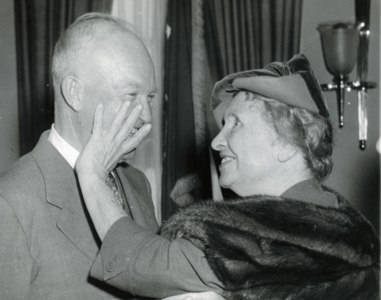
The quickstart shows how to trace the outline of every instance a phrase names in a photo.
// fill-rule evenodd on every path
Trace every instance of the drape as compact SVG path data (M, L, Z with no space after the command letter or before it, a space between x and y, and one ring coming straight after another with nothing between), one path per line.
M19 117L20 143L20 156L32 150L43 131L50 128L54 120L54 104L51 71L51 63L53 54L54 46L62 32L77 18L84 13L92 11L105 12L109 12L111 8L112 0L14 0L15 14L17 69Z
M209 100L215 83L218 79L217 73L211 68L207 53L207 48L205 38L205 25L207 22L204 12L204 0L192 0L192 87L194 112L195 134L195 138L198 162L201 170L205 166L210 166L210 174L206 174L209 170L206 168L202 174L204 175L203 182L209 185L211 180L212 191L212 195L208 194L206 196L211 196L215 201L224 199L218 183L217 167L211 158L212 152L210 146L211 137L214 137L218 132L218 128L209 105ZM211 176L208 178L205 176Z
M164 122L163 172L162 195L162 221L166 220L176 209L175 199L171 199L170 194L174 187L177 180L193 172L193 165L196 159L195 154L195 149L194 126L191 81L191 2L186 0L169 0L167 10L167 25L169 32L165 45L165 83ZM177 194L172 196L176 198Z
M220 77L239 71L264 67L267 64L273 61L286 61L299 51L301 24L302 0L205 0L206 28L206 39L208 44L209 56Z
M192 2L185 0L168 0L167 24L169 35L165 47L165 89L164 118L164 145L162 199L162 216L165 221L178 207L203 199L208 198L211 194L209 165L201 158L196 145L194 108L192 85Z
M126 20L134 26L137 35L141 38L148 50L155 66L156 84L158 91L152 104L152 128L148 137L144 139L135 156L129 163L133 165L144 172L150 182L152 190L152 197L155 207L155 211L158 222L161 223L161 204L162 161L163 133L162 118L164 86L164 55L165 25L167 9L167 0L114 0L112 7L112 14L118 17Z
M166 43L165 69L166 73L165 82L166 100L164 104L164 143L162 205L163 221L172 214L179 206L212 197L211 174L213 183L213 196L216 201L223 195L225 199L235 195L227 190L217 193L217 175L213 162L218 159L214 151L212 160L208 154L210 142L216 132L215 124L209 109L209 99L214 82L231 73L249 69L259 68L270 62L287 60L299 51L302 0L196 0L192 1L168 0L167 24L170 29L170 36Z

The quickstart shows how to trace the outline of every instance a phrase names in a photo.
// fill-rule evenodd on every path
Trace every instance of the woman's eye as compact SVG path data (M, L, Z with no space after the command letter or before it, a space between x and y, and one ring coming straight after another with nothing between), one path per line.
M238 120L235 120L234 123L233 127L236 127L240 125L242 123Z

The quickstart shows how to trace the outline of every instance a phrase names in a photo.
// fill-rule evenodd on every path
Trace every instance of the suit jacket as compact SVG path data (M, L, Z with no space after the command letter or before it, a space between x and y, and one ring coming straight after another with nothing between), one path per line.
M98 299L122 299L130 296L89 277L90 268L99 251L100 243L84 204L74 170L51 144L48 140L48 132L44 132L33 151L19 159L0 179L0 299ZM128 201L133 218L142 226L154 232L157 228L148 180L141 172L129 166L116 170Z

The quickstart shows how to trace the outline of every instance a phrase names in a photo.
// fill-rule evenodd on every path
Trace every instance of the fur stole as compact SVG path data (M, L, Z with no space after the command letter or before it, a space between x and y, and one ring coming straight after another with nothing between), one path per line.
M371 224L342 197L329 189L324 188L337 196L339 203L339 208L324 207L282 197L256 196L225 202L206 202L197 204L181 210L167 221L160 230L161 235L171 240L179 238L187 239L204 252L210 267L225 287L224 298L229 299L336 299L379 299L379 240Z

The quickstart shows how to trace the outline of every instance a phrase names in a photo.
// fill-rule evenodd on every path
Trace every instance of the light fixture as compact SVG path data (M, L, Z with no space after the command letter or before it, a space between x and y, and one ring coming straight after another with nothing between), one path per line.
M367 75L369 30L364 23L335 22L327 22L319 24L318 28L321 38L324 59L327 70L334 76L333 83L321 84L323 91L336 91L337 95L339 118L339 127L343 128L344 122L345 90L349 91L354 90L358 91L358 103L359 131L360 149L364 150L366 146L367 132L367 109L366 105L367 99L367 90L376 87L376 83L365 81ZM353 82L349 80L349 75L352 71L357 61L357 80Z
M319 24L318 28L321 38L324 59L327 70L334 76L333 83L322 85L322 90L327 91L336 90L338 103L339 119L339 126L344 127L344 103L345 89L349 87L352 83L348 82L349 75L352 71L355 65L357 56L357 50L359 42L359 33L357 29L353 24L341 22L335 23L329 22Z

